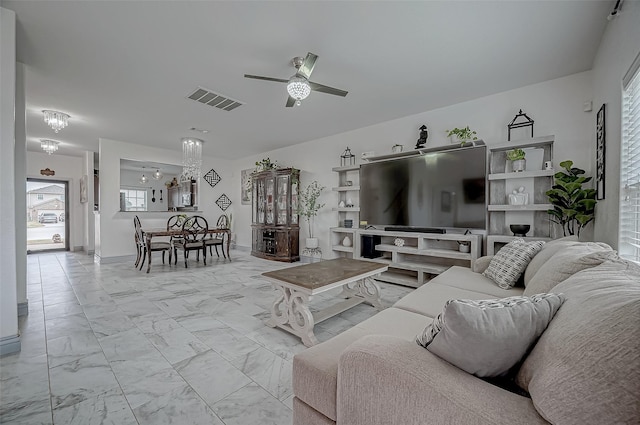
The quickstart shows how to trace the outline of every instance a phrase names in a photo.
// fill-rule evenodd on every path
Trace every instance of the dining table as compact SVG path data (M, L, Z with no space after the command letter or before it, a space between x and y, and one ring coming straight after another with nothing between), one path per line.
M153 237L180 236L185 233L179 229L153 228L148 229L142 229L146 244L147 252L147 263L148 265L146 273L149 273L151 268L151 242ZM208 234L221 234L226 235L226 250L227 258L231 261L230 252L231 230L223 228L212 228L202 231Z

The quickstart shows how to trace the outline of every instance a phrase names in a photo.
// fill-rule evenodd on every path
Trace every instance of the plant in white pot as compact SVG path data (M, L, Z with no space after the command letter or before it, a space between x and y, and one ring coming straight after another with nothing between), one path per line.
M506 156L508 160L512 162L512 170L515 172L522 172L526 170L526 162L525 158L526 154L524 150L520 149L514 149L506 152Z
M319 211L325 205L318 202L319 197L322 191L326 188L322 186L316 181L314 181L305 188L300 193L297 211L298 214L308 221L309 236L306 240L306 248L314 249L318 247L318 239L313 236L313 222Z

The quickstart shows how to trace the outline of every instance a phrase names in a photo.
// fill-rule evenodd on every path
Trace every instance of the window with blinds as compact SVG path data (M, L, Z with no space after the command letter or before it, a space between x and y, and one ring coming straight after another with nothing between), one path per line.
M619 252L621 257L640 263L640 71L640 54L623 80L623 100L621 162L621 185L619 235Z

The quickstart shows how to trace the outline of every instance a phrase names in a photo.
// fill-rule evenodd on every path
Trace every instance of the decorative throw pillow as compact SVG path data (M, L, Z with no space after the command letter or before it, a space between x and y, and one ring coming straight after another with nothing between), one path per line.
M513 287L533 257L540 251L544 244L544 241L538 241L526 242L521 238L516 238L498 251L492 259L488 267L483 273L483 275L493 280L500 287L504 289L509 289Z
M443 311L416 339L417 343L457 367L479 377L494 377L504 375L519 362L546 328L565 299L564 294L539 294L532 297L513 297L491 300L451 300L446 303Z
M530 281L541 267L555 254L570 246L572 246L580 243L577 236L569 236L553 240L545 243L541 250L536 254L527 267L524 273L524 286L526 287Z

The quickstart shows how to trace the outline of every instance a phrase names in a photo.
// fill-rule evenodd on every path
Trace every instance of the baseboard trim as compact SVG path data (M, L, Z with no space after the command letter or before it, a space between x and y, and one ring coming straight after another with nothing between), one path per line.
M29 314L28 305L28 299L27 301L19 303L18 302L17 308L18 306L18 317L23 316L25 316Z
M110 264L124 262L129 262L134 263L136 259L135 255L116 256L110 257L101 257L94 253L94 262L98 264Z
M20 336L16 334L16 335L5 337L0 338L0 356L2 356L18 352L21 350Z
M86 251L88 256L94 256L95 254L95 250L90 250Z
M251 252L251 247L238 245L232 243L231 246L232 249L245 252Z

